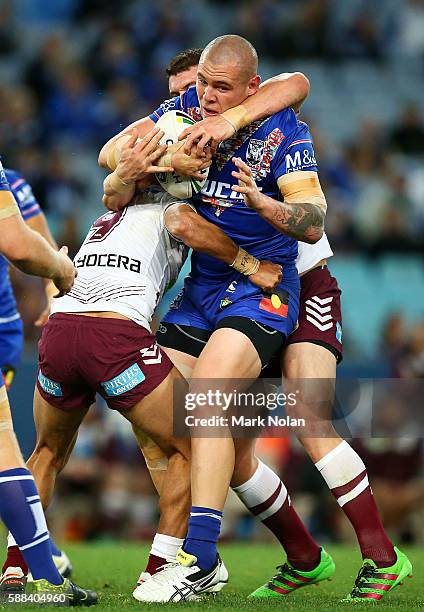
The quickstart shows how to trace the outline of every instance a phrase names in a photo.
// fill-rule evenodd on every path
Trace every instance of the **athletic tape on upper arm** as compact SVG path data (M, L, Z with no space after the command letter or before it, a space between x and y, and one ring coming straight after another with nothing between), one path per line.
M297 171L280 176L277 183L285 202L290 204L303 203L313 204L319 206L322 210L326 211L327 207L326 199L321 187L317 173L313 171Z

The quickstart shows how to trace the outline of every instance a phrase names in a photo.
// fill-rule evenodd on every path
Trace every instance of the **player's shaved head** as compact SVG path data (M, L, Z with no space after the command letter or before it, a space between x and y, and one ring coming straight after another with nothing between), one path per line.
M212 40L205 48L200 58L200 65L206 61L218 66L237 66L242 76L248 80L257 74L258 64L258 58L256 50L250 42L241 36L235 35L223 35Z
M257 92L260 82L260 77L257 73L258 60L256 51L249 41L237 35L226 35L216 38L207 45L200 58L197 74L197 81L196 86L202 114L204 118L222 113L229 109L239 105L248 97Z

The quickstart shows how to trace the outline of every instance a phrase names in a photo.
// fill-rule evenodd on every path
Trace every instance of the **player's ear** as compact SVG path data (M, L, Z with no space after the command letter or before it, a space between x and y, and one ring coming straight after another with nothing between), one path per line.
M257 92L258 89L261 81L261 77L259 75L255 75L255 76L251 78L248 84L248 96L252 95Z

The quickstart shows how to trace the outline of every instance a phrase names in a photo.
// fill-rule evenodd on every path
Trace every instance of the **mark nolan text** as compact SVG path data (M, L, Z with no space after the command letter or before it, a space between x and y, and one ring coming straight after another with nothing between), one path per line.
M185 425L189 427L249 427L306 427L305 419L301 418L295 418L287 416L284 417L270 414L266 416L249 417L232 415L231 417L217 416L217 415L203 418L192 415L185 416Z

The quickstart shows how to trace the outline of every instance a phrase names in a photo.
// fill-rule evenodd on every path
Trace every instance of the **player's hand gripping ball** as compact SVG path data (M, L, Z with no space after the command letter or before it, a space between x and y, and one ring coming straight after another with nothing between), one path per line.
M208 176L209 167L192 172L196 176L184 176L175 172L157 173L156 177L161 186L170 194L180 199L190 198L201 190ZM165 133L159 144L173 145L178 142L179 135L189 126L196 123L190 116L183 112L174 110L168 112L161 116L156 125ZM181 150L174 154L171 165L173 167L177 167L176 156L180 155L186 157L188 162L189 158L185 153ZM201 167L211 162L209 160L205 162L198 161L197 165Z

